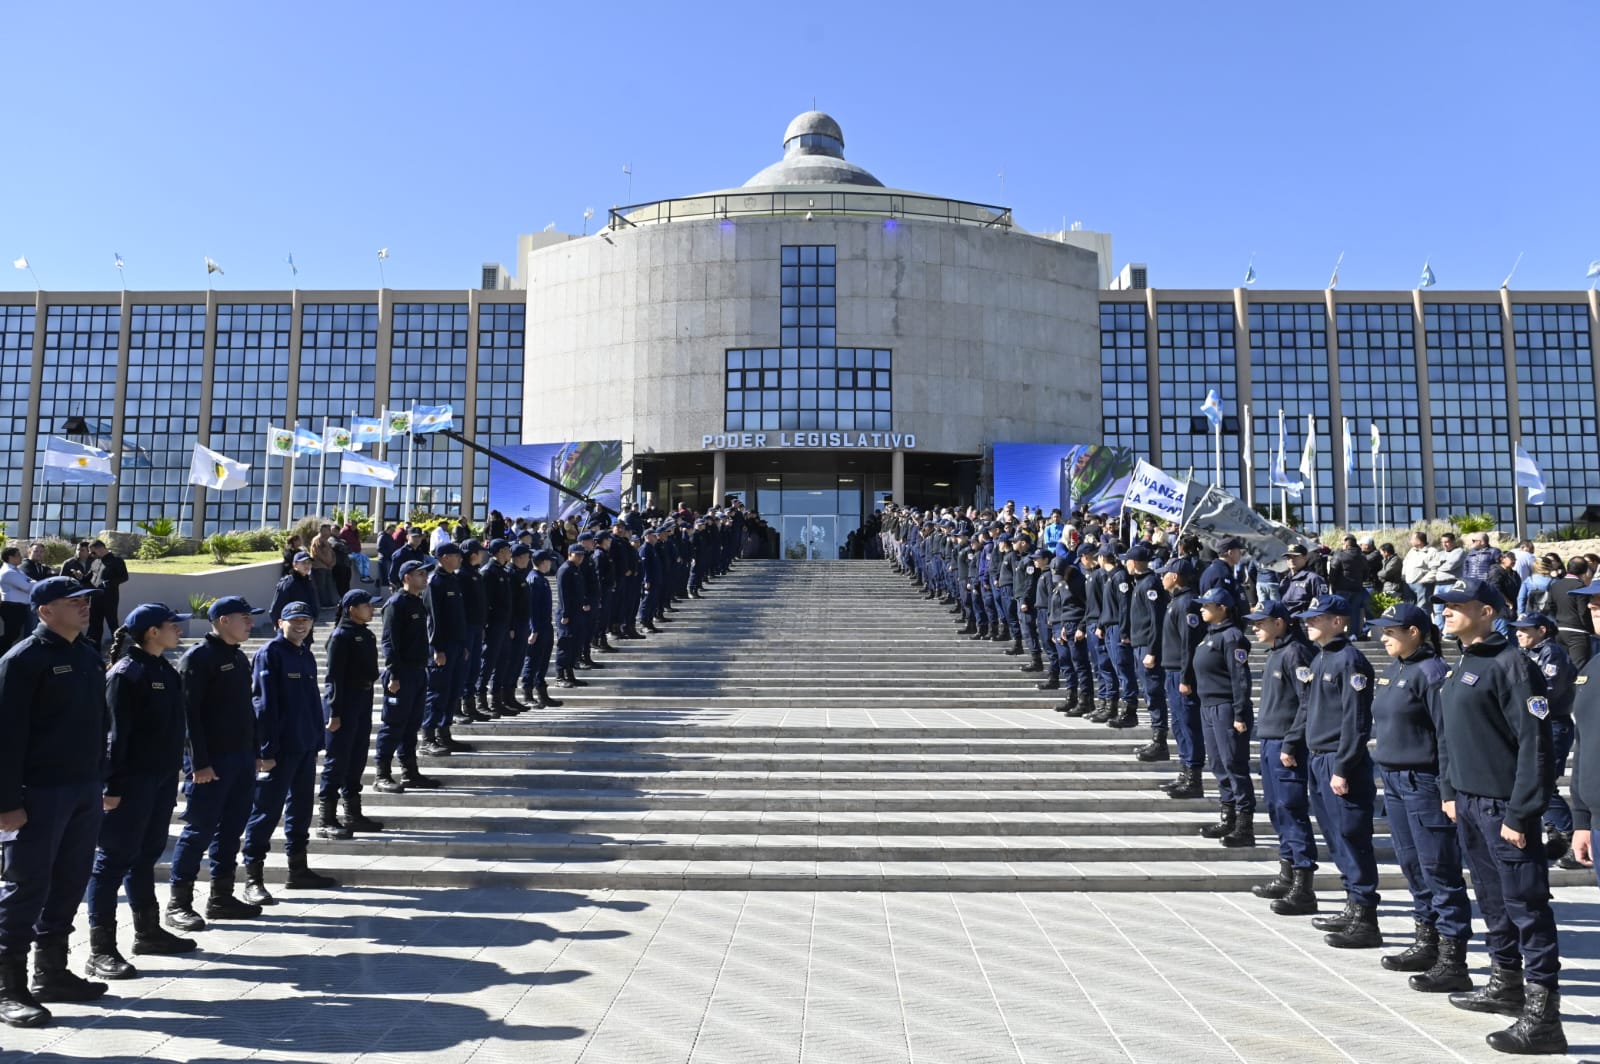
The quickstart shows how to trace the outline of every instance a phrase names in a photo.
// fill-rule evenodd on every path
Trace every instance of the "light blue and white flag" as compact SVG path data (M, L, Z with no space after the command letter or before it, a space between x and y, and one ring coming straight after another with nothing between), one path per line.
M1428 288L1436 285L1436 279L1429 262L1425 261L1419 284L1419 288Z
M1243 281L1244 286L1253 285L1257 281L1257 276L1252 263L1247 266L1247 271Z
M293 448L293 455L298 458L306 455L319 454L324 451L324 445L320 436L310 430L297 425L294 429Z
M1347 478L1353 474L1356 466L1350 419L1344 417L1342 426L1343 432L1344 466Z
M1600 279L1600 259L1591 261L1587 269L1586 279Z
M348 485L387 488L391 487L396 483L399 472L398 466L373 459L358 457L351 453L347 452L342 454L339 468L340 482Z
M111 468L111 456L109 452L51 435L46 440L43 455L41 480L45 484L76 484L109 485L117 482Z
M1199 410L1205 415L1214 431L1221 426L1223 419L1223 413L1219 398L1215 389L1210 389Z
M1514 445L1515 463L1515 478L1517 486L1527 488L1527 501L1528 505L1539 505L1543 503L1546 493L1546 486L1539 466L1520 443Z
M364 444L381 442L384 440L383 423L381 419L352 416L351 434L352 440L352 449L359 450Z
M294 261L292 253L289 253L286 257L286 264L291 271L291 275L297 277L298 271L297 267Z
M1269 476L1269 486L1280 489L1292 497L1299 498L1303 485L1297 480L1291 480L1287 474L1285 457L1286 447L1283 421L1280 411L1278 445Z
M411 411L413 423L412 431L419 434L438 432L452 427L452 408L449 404L440 406L431 406L415 405Z

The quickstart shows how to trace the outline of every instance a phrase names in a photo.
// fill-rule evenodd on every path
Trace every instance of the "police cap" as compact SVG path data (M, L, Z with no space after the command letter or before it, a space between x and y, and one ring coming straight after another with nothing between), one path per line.
M425 560L412 559L405 562L399 567L399 575L402 579L415 571L425 571L433 569L437 563L431 559Z
M538 551L533 553L533 559L534 565L543 562L555 562L560 560L560 556L553 551L546 549Z
M1343 596L1332 594L1326 594L1314 597L1300 615L1303 618L1312 618L1327 615L1336 615L1348 617L1352 615L1351 607Z
M1477 580L1470 581L1458 580L1447 589L1435 592L1435 601L1456 604L1475 602L1489 606L1498 612L1504 612L1506 605L1503 597L1498 590L1483 581Z
M1254 610L1246 614L1244 620L1251 622L1257 622L1272 619L1288 621L1293 619L1288 608L1280 601L1274 601L1260 605Z
M1195 601L1201 605L1210 605L1223 606L1231 609L1235 603L1233 595L1225 589L1219 586L1210 589L1198 596Z
M224 616L239 614L260 615L267 611L262 608L253 608L246 599L240 596L225 596L214 601L206 612L210 620L215 621Z
M146 603L137 606L127 614L123 621L123 626L132 632L137 633L171 622L187 621L192 615L178 613L162 603Z
M511 544L506 540L502 538L497 538L490 541L487 545L487 550L491 555L497 554L502 550L506 550L511 549Z
M379 608L384 604L384 600L375 598L369 591L362 589L351 589L341 598L340 607L347 612L355 606L371 604L374 608Z
M1395 627L1415 627L1425 632L1429 631L1432 626L1431 615L1413 604L1407 603L1398 603L1385 611L1381 616L1371 619L1368 623L1370 627L1384 628Z
M73 578L62 576L57 576L44 579L34 584L30 591L30 602L36 607L46 605L67 598L74 598L100 593L100 589L88 588Z
M436 557L441 559L446 556L453 555L463 555L463 550L461 546L453 542L446 542L433 552Z
M280 614L280 620L309 619L315 620L316 613L308 603L296 601L288 604Z

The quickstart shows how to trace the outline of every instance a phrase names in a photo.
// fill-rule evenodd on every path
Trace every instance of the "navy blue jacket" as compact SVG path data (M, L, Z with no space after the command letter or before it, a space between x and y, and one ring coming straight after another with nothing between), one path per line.
M532 567L518 568L514 561L507 574L507 593L510 606L509 623L513 631L523 632L529 629L532 606L529 585L531 578Z
M460 595L463 623L460 642L469 642L473 633L481 635L487 620L487 602L481 574L478 570L464 564L456 573Z
M408 541L393 552L390 562L389 579L392 587L401 588L402 580L399 571L405 562L414 560L421 561L427 561L432 560L431 556L425 548L413 548Z
M1552 716L1571 720L1575 692L1574 681L1578 672L1564 646L1556 638L1547 638L1529 650L1524 651L1536 665L1544 679Z
M290 604L296 602L304 602L314 610L318 610L320 606L311 580L296 573L290 573L280 579L276 586L274 598L268 612L270 618L275 625L278 621L284 609Z
M1305 716L1302 706L1313 674L1312 665L1319 649L1296 629L1291 629L1286 635L1274 643L1265 661L1261 687L1262 701L1256 727L1258 739L1281 739L1291 754L1299 757L1305 750L1304 734Z
M1542 674L1519 648L1497 633L1463 649L1463 655L1436 693L1441 705L1440 756L1440 789L1442 800L1451 801L1460 793L1505 801L1504 823L1515 831L1536 834L1554 782L1549 778L1551 745L1550 712Z
M384 606L381 643L384 667L389 668L425 668L431 659L429 633L431 625L427 604L423 596L400 592Z
M583 607L589 603L585 578L581 569L569 561L562 564L557 573L557 596L556 620L561 638L576 637L582 634L582 619Z
M1448 664L1426 646L1410 657L1392 662L1377 679L1372 705L1374 734L1376 739L1375 760L1385 768L1438 773L1438 705L1434 692L1448 672Z
M479 568L480 586L485 604L485 625L498 628L509 628L512 623L512 573L497 561L490 559Z
M238 646L228 644L213 633L188 650L180 660L179 669L183 679L190 767L195 770L213 767L215 757L247 753L254 759L257 747L250 662Z
M178 772L185 745L186 711L182 680L177 670L165 658L151 655L135 646L106 673L106 702L112 716L112 729L108 738L105 795L122 796L131 777L158 777Z
M1372 727L1373 670L1366 658L1347 638L1341 636L1322 648L1311 664L1312 674L1304 694L1301 713L1296 722L1296 731L1303 733L1307 747L1312 754L1334 754L1333 774L1348 778L1361 769Z
M308 642L297 647L281 634L256 650L252 671L253 698L257 721L258 757L263 760L277 760L283 756L323 749L324 725L320 693L318 689L316 661Z
M439 567L431 573L423 598L427 604L429 618L428 637L430 644L436 651L462 647L468 640L464 599L458 573L450 573Z
M1205 626L1195 602L1195 593L1193 587L1179 587L1172 595L1165 608L1158 661L1162 669L1179 671L1183 674L1181 682L1193 689L1194 680L1192 670L1194 651L1205 634Z
M41 624L31 635L13 647L0 661L0 744L0 812L24 808L27 786L53 787L102 781L110 725L105 698L105 675L99 652L83 638L66 641Z
M1600 655L1591 658L1575 679L1573 684L1575 695L1573 711L1576 735L1571 755L1569 785L1575 827L1582 830L1591 830L1591 811L1600 805L1600 771L1592 766L1600 765ZM1585 775L1580 767L1586 764L1592 768Z
M1161 577L1152 570L1137 577L1129 599L1128 629L1124 634L1134 646L1144 648L1159 661L1162 655L1163 626L1169 598L1161 583Z
M545 633L552 631L554 622L554 608L551 585L548 575L531 568L526 581L529 596L531 631Z
M1194 689L1202 706L1228 704L1232 706L1234 721L1249 726L1253 721L1253 710L1251 694L1252 676L1249 664L1249 642L1241 630L1229 621L1209 625L1193 656Z
M1102 623L1107 629L1113 625L1121 627L1121 639L1128 639L1129 607L1134 585L1134 578L1124 569L1105 570L1103 592Z
M1203 571L1199 583L1199 590L1201 594L1215 587L1220 587L1229 592L1237 603L1243 603L1244 599L1240 592L1232 567L1223 559L1218 557Z
M347 619L337 625L328 638L324 684L323 715L325 723L333 718L372 713L373 687L379 676L378 641L366 625L361 625Z

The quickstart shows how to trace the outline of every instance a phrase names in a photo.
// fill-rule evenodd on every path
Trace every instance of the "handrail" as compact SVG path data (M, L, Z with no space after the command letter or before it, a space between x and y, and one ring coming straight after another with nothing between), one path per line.
M988 228L1011 229L1014 223L1011 208L938 197L883 191L807 191L802 189L768 192L745 190L660 200L610 208L608 228L612 230L649 224L666 224L678 221L789 216L864 216L898 220L930 220Z

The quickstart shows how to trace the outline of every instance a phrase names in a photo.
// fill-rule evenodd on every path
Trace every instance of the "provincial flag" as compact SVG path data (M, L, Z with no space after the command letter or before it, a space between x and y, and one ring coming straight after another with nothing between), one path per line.
M111 456L109 452L51 435L46 439L41 480L46 484L78 484L107 485L117 483L111 468Z
M413 411L409 410L384 410L385 434L390 438L407 435L412 431Z
M233 491L248 487L250 466L236 462L202 445L196 444L194 448L189 475L189 483L212 490Z
M215 273L221 275L225 273L217 262L207 255L204 259L207 274Z
M269 457L274 456L287 459L294 455L294 432L289 429L269 426L267 430L267 453Z
M327 429L326 440L326 448L328 453L338 453L354 449L354 443L351 430L340 426L332 426Z
M1374 465L1377 463L1381 445L1381 439L1380 430L1374 422L1370 427L1371 435L1371 449Z

